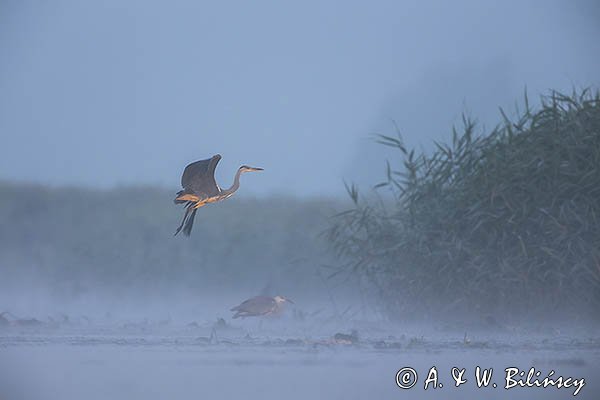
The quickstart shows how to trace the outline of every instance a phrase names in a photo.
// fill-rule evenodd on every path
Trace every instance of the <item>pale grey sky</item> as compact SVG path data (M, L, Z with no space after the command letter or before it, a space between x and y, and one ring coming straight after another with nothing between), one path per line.
M487 125L497 120L497 106L511 107L527 86L532 96L551 88L570 90L572 86L600 85L600 13L595 1L456 1L350 1L254 2L144 1L32 1L0 0L0 179L107 187L136 183L178 188L181 170L189 162L219 153L224 155L216 176L222 186L228 186L237 167L242 163L264 167L265 173L244 176L240 193L255 195L285 192L298 195L344 194L342 179L375 184L382 175L386 152L367 139L372 132L392 133L391 119L397 120L410 145L429 145L432 139L447 138L452 124L458 122L465 108Z

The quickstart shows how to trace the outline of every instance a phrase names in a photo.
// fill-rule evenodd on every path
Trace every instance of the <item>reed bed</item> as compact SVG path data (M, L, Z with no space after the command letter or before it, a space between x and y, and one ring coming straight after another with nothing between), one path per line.
M397 149L401 168L394 168L388 161L385 181L375 186L378 193L387 188L393 195L393 201L387 201L381 196L362 196L354 185L346 187L354 206L335 217L326 233L334 251L343 261L343 271L366 278L375 286L389 314L402 319L410 315L450 315L465 311L480 315L498 314L528 317L541 313L598 319L600 300L600 94L596 91L585 90L567 95L556 92L542 97L540 106L533 111L526 96L523 109L512 120L501 110L502 122L489 133L477 133L475 122L464 117L462 131L453 129L451 143L435 143L435 151L417 153L406 148L401 136L377 135L377 142Z

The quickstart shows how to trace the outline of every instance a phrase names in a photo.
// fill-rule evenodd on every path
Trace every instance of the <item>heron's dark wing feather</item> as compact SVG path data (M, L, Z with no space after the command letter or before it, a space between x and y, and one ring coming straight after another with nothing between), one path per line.
M207 160L202 160L194 162L186 166L183 173L181 180L181 184L183 188L188 188L192 181L192 177L199 175L205 174L208 170L208 166L211 159L205 159Z
M202 160L189 164L184 170L181 181L182 186L186 192L195 194L202 198L207 197L211 197L219 194L220 190L215 181L214 174L216 166L221 158L218 154L209 159Z

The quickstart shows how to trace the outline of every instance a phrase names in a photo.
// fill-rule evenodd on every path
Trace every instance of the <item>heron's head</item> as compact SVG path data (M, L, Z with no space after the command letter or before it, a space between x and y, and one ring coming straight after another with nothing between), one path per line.
M248 172L263 171L263 168L247 166L248 165L242 165L239 169L241 173Z
M294 302L289 299L283 296L278 295L274 297L274 300L278 303L276 304L281 304L287 302L294 304Z

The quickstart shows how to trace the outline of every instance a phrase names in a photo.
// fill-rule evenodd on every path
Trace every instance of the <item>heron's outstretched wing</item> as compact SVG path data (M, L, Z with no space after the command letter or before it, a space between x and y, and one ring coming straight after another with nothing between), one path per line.
M211 197L219 194L220 190L216 183L214 176L215 169L222 156L218 154L209 159L202 160L189 164L184 170L181 181L182 186L187 193L192 193L197 195L200 197Z

